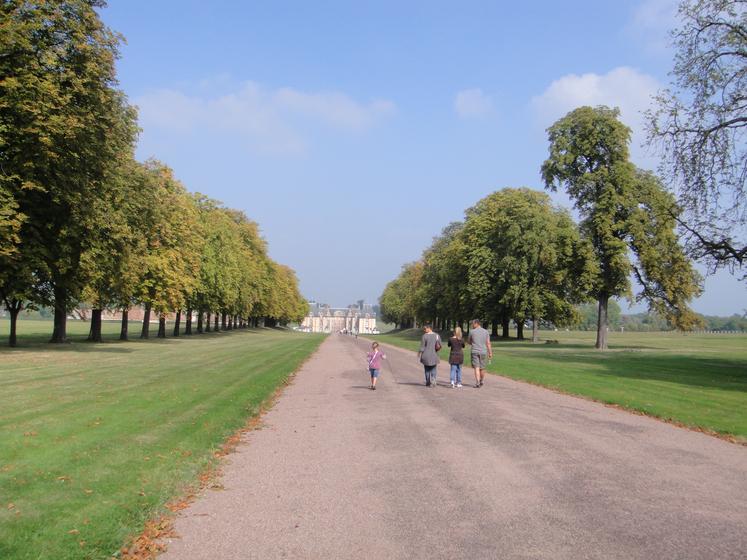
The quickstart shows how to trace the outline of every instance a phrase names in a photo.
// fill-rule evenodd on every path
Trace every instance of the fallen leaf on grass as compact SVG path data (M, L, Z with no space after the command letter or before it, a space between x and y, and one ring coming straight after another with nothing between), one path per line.
M16 507L14 503L9 503L7 507L8 510L11 510L15 508Z
M66 476L61 476L57 477L57 480L64 482L68 482L71 480L70 477L65 475Z
M29 432L24 432L23 436L24 435L26 437L32 437L38 435L38 432L34 431L27 431Z
M79 530L75 529L73 529L68 531L68 534L79 534Z
M93 490L91 489L85 489L83 490L85 494L89 495L93 493Z

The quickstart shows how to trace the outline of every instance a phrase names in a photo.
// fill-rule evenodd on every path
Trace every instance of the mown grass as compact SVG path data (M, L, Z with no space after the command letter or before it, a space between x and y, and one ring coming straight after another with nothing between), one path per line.
M554 332L542 331L543 338L557 340L557 344L534 344L529 341L497 340L493 342L494 358L488 368L490 372L579 395L688 425L734 436L747 442L747 335L663 333L610 333L610 351L598 352L593 348L595 332ZM378 340L416 351L420 338L420 331L409 330L377 336ZM471 370L467 369L465 379L471 379ZM445 359L448 347L440 352ZM464 363L469 365L469 352Z
M141 531L145 521L163 510L163 505L193 484L226 437L242 426L320 343L322 336L263 329L210 334L174 339L94 344L79 342L58 346L45 344L51 330L49 322L26 321L19 323L21 349L0 348L0 559L48 559L111 558L132 535ZM72 340L84 339L88 326L77 322L70 325ZM118 324L106 324L104 332L114 339ZM7 322L0 331L7 333Z

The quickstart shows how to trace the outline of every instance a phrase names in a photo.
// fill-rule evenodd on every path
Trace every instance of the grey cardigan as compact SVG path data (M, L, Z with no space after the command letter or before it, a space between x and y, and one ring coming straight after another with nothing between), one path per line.
M436 341L440 341L440 336L434 332L426 333L422 335L420 350L421 356L420 360L423 365L431 367L432 366L436 366L439 362L439 357L435 349Z

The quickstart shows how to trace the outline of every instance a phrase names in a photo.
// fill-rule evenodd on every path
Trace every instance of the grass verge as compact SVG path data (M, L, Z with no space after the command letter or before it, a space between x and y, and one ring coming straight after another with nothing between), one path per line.
M216 333L174 339L93 344L79 342L58 346L46 345L49 322L19 322L21 348L0 350L0 559L54 559L107 558L117 555L128 539L141 532L147 520L159 517L168 501L186 491L214 460L226 438L242 427L298 366L320 343L324 337L265 329ZM87 326L75 322L71 327L73 341L87 333ZM105 327L110 334L119 331L114 323Z
M494 358L488 368L490 372L621 407L698 429L733 437L742 443L747 442L747 335L699 335L676 333L610 333L610 351L598 352L593 348L595 332L554 332L542 331L542 336L558 342L551 344L533 344L529 341L499 340L493 342ZM418 350L420 331L407 330L375 337L378 340L412 350ZM440 352L445 359L448 355L448 347ZM469 365L469 351L464 362ZM467 380L472 373L467 369Z

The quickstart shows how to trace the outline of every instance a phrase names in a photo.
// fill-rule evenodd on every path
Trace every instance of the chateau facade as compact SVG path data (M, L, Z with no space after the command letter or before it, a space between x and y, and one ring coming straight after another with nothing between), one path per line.
M344 308L333 308L326 304L321 304L314 302L309 302L309 312L301 324L301 330L318 333L331 333L343 331L354 332L362 334L372 334L376 328L376 314L370 304L351 305Z

